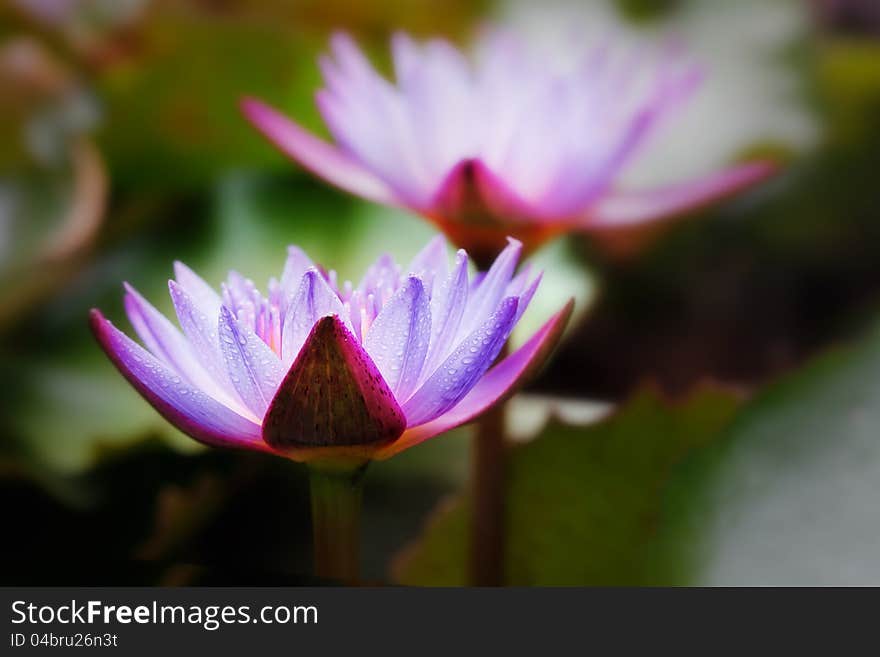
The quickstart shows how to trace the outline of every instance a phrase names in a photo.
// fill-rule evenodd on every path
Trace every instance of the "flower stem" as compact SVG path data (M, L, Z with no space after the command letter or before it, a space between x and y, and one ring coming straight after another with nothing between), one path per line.
M472 508L470 522L469 581L472 586L501 586L504 582L505 508L506 465L505 405L501 403L492 408L477 421L472 446ZM503 359L506 353L502 353L498 359Z
M327 469L311 466L310 471L310 483L314 549L314 568L316 577L350 584L358 581L359 571L360 521L364 467L343 470Z

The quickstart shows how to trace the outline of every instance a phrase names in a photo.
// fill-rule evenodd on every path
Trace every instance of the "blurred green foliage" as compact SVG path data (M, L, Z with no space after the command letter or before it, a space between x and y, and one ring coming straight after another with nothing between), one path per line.
M681 570L677 583L708 585L875 585L880 583L880 509L876 503L880 489L880 331L876 326L859 346L832 352L766 389L740 412L732 426L713 445L689 461L669 487L666 506L669 522L667 548L676 551Z
M506 520L507 542L505 563L508 585L634 585L666 580L668 565L657 563L656 530L661 521L662 495L674 469L689 453L710 443L731 418L737 406L737 396L719 390L707 389L696 392L686 401L673 406L653 392L644 391L609 418L587 428L569 426L559 421L551 422L536 440L510 450L507 473ZM466 585L469 503L467 496L447 504L431 519L421 539L401 554L394 568L395 580L410 585Z
M587 429L552 422L535 441L511 450L507 502L507 582L512 585L862 585L880 583L880 514L876 502L880 489L880 331L875 329L859 347L829 354L770 387L737 411L736 397L720 391L702 390L672 407L652 394L638 394L613 416ZM446 503L430 520L421 538L399 555L394 571L396 581L412 585L465 585L469 501L466 496Z
M281 105L288 105L292 97L298 107L309 108L308 93L318 85L312 56L316 45L296 34L290 23L232 21L222 15L214 17L174 11L149 19L140 31L136 58L108 66L98 80L98 92L103 101L106 119L97 136L119 185L144 190L151 187L178 189L210 183L217 173L229 168L280 161L255 135L238 111L238 99L247 94L259 96Z

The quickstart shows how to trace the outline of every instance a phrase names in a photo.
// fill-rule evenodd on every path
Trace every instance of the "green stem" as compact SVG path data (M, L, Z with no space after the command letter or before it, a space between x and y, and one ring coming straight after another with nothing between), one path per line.
M335 470L310 467L311 502L314 546L314 568L316 577L347 583L357 583L359 574L360 520L362 496L363 467L353 470Z
M475 433L472 445L472 509L470 521L470 544L468 570L470 584L474 586L500 586L504 584L505 576L504 568L505 522L506 454L505 403L501 403L488 411L475 423ZM498 359L507 355L505 349Z

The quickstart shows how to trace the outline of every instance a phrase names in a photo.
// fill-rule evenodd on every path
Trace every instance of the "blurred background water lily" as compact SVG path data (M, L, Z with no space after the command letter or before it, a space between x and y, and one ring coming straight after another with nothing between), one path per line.
M367 199L409 209L432 220L457 243L487 262L501 249L509 232L533 250L551 237L570 231L625 228L684 214L764 180L776 169L769 161L748 162L659 189L621 189L617 179L699 88L705 72L674 44L632 51L614 42L612 34L596 44L572 44L566 62L540 55L511 33L492 31L477 45L474 62L444 39L436 39L420 44L402 32L392 37L393 82L381 75L347 34L336 34L331 41L331 53L319 59L324 85L316 94L317 106L336 143L329 145L261 101L245 98L241 108L250 121L286 154L329 182Z

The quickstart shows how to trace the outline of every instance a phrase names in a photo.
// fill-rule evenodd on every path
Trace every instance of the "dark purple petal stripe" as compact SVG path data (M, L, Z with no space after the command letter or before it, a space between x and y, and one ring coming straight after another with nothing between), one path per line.
M428 296L420 279L413 276L408 278L381 310L366 335L364 346L397 399L406 399L414 389L424 364L431 333L431 316Z
M502 301L497 310L462 342L403 406L407 419L407 426L412 427L429 421L446 412L462 399L491 365L499 353L512 328L518 304L518 298L511 297Z
M574 303L570 301L563 310L557 313L517 351L487 372L463 399L448 412L427 423L408 429L399 440L373 456L378 459L385 459L419 443L469 422L509 395L543 363L557 343L571 314Z
M284 369L276 354L248 327L236 319L225 306L221 308L218 326L220 338L220 343L231 382L248 408L258 417L263 416L284 375Z
M227 405L235 406L236 402L211 376L194 355L190 344L175 326L132 287L126 284L125 308L130 321L148 349L158 358L196 387L201 389L218 401Z
M185 334L195 354L202 366L206 369L217 384L232 395L238 397L232 387L226 370L223 366L223 358L220 348L217 327L218 317L208 315L204 306L198 306L193 299L177 282L172 280L169 284L169 289L178 319ZM217 311L219 315L219 305Z
M425 380L448 355L454 344L467 302L468 294L468 258L464 251L460 250L457 255L456 265L446 280L438 283L431 301L432 333L431 340L421 379Z
M293 361L316 322L322 317L329 315L345 317L344 308L338 296L316 269L310 269L303 277L298 291L290 305L284 318L282 328L282 361L287 364Z
M515 270L522 250L522 243L511 239L508 245L496 259L483 279L470 295L467 305L466 314L459 331L461 337L474 329L480 321L496 308L502 299Z

